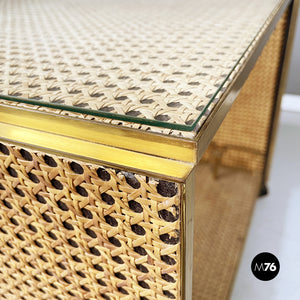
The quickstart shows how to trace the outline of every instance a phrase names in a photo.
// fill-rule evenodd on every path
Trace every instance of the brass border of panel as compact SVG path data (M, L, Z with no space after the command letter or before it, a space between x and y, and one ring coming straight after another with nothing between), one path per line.
M84 120L36 111L0 104L0 122L27 128L40 130L41 132L50 133L67 136L75 139L88 141L97 144L101 144L147 154L188 162L195 162L195 153L196 145L194 141L170 136L165 136L144 131L139 131L135 129L126 128L90 121ZM72 153L71 149L70 145L70 153Z
M219 101L214 108L200 129L196 137L197 145L198 143L197 152L197 161L199 161L210 143L232 105L237 97L256 62L270 37L278 22L292 0L286 0L281 3L278 8L264 33L262 35L249 55L247 60L236 75L234 80L230 84L227 90Z
M172 180L177 182L181 182L186 178L193 168L195 164L146 154L124 149L107 146L108 145L98 144L85 140L81 140L70 137L18 126L0 122L0 139L25 146L34 149L55 154L56 155L62 155L69 158L73 158L81 160L113 167L122 168L131 171L149 175L156 177Z
M181 218L180 253L180 276L181 280L180 287L180 300L192 300L193 285L192 287L193 269L193 251L194 217L194 212L195 190L195 168L189 175L186 180L181 189L182 193L181 198Z

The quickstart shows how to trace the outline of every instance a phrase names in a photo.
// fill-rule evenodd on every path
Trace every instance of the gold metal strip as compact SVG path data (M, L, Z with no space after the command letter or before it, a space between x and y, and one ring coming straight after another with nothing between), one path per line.
M130 129L126 129L119 127L83 120L68 117L53 115L46 113L17 108L4 105L0 105L0 118L1 122L13 125L16 125L32 129L38 129L47 132L70 137L91 142L134 151L186 162L196 162L196 143L190 140L171 137ZM82 149L82 155L85 155L85 149ZM73 147L75 140L69 150ZM15 139L12 135L11 139Z
M38 148L55 150L55 154L66 153L69 158L70 154L77 157L84 157L90 161L88 162L102 162L106 165L108 164L113 166L126 168L126 170L140 171L140 173L145 173L163 178L170 178L176 181L182 181L186 178L193 168L193 164L150 155L100 144L85 140L75 139L71 137L59 135L51 133L4 123L0 123L0 136L4 139Z
M193 249L194 227L194 212L195 190L195 168L187 178L181 189L182 190L181 201L181 236L180 261L181 283L180 288L181 300L192 300L192 288L193 266Z

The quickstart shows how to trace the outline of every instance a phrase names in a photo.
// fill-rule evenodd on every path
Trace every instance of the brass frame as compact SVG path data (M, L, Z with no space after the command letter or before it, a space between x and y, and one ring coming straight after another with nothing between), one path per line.
M98 144L102 144L108 146L147 154L187 162L195 162L195 155L196 143L191 140L156 134L143 131L143 132L129 128L122 128L117 126L79 119L70 117L60 116L53 114L36 111L0 104L0 122L40 131L42 135L45 132L69 137L74 139L75 144L77 140L84 140ZM71 145L68 150L72 153ZM84 154L85 149L82 149Z
M193 225L194 187L195 175L193 170L205 151L241 89L263 49L278 21L287 7L291 4L292 14L289 30L289 34L277 98L277 105L274 112L275 119L272 124L272 130L269 141L269 147L265 172L265 180L267 179L270 166L279 114L280 100L285 86L287 70L290 55L299 0L283 0L264 34L259 38L256 47L252 49L248 59L238 73L228 89L227 93L220 100L202 126L195 139L189 139L174 137L105 124L101 124L91 121L80 120L70 117L61 116L0 104L0 135L3 140L33 148L93 163L98 163L125 169L159 178L164 178L181 183L182 190L181 223L181 296L183 300L192 300L193 234Z
M169 159L157 156L153 156L146 154L108 146L83 140L75 140L69 137L13 125L5 123L0 123L0 133L1 139L17 144L23 145L26 147L33 148L51 153L81 160L92 163L102 164L117 168L123 168L131 171L149 175L155 177L164 178L178 182L182 182L186 178L193 168L192 163ZM125 164L126 161L130 162L129 166ZM71 145L72 150L70 154L69 150Z
M103 163L110 166L120 167L162 178L168 178L182 183L191 171L196 161L196 142L185 139L180 139L168 136L156 135L131 129L126 129L72 118L12 107L4 105L0 105L0 134L1 138L12 142L16 142L35 148L63 154L83 160L98 163Z
M195 190L195 168L190 174L182 187L181 215L181 223L182 221L181 230L181 254L180 258L181 282L181 299L192 299L192 286L193 264L193 244L194 222L194 212Z

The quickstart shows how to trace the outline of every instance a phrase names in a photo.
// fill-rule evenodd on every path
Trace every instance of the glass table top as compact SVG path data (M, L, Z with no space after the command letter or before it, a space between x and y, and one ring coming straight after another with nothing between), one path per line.
M252 46L261 30L281 1L277 0L228 0L224 1L216 0L179 1L163 0L146 1L130 0L99 1L95 0L40 0L0 1L0 98L8 100L49 107L101 117L186 131L192 131L203 116L208 114L208 108L216 103L228 87L248 50Z

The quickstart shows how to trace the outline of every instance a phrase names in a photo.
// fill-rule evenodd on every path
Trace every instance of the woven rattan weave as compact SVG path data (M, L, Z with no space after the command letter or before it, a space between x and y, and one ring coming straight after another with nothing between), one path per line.
M194 250L193 295L193 300L220 300L229 299L232 282L236 272L243 247L252 212L258 192L261 175L257 172L249 172L226 167L220 167L217 180L215 179L210 164L200 164L196 170L196 184L195 219Z
M123 116L123 121L131 121L143 124L143 119L155 121L161 127L167 126L166 123L189 126L199 120L196 131L205 119L213 105L219 100L249 54L252 46L268 24L281 1L277 0L256 1L246 1L232 0L226 1L226 9L219 9L220 1L122 1L67 1L37 1L33 0L25 1L1 1L0 8L1 29L0 34L0 72L1 76L0 93L5 96L37 100L37 105L47 103L60 109L56 112L65 114L70 109L84 112L85 114L76 113L77 117L90 119L88 115L96 112L115 114L106 116L111 119ZM159 129L164 133L179 135L177 131ZM157 130L143 125L140 129ZM212 99L216 99L207 111L206 109ZM105 118L91 117L105 122ZM135 126L124 122L123 125ZM201 120L198 118L205 113ZM135 120L136 116L142 120Z
M149 300L178 298L179 288L180 248L179 238L180 210L180 187L176 184L118 170L76 162L0 143L0 299L134 299Z

